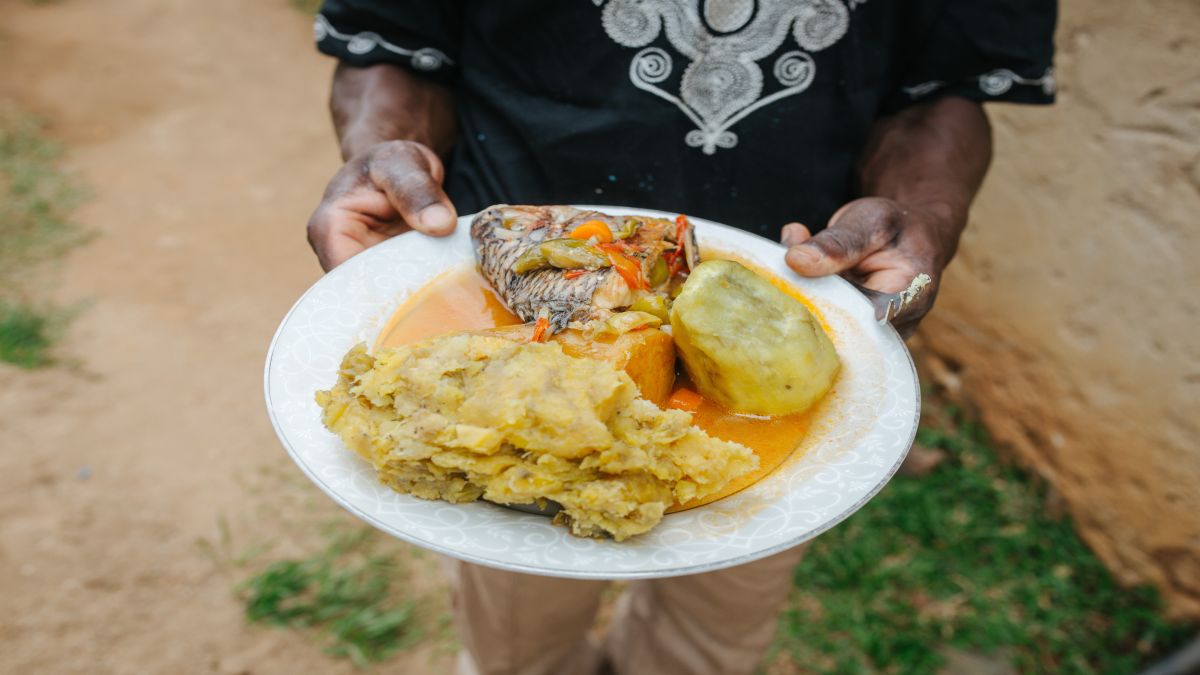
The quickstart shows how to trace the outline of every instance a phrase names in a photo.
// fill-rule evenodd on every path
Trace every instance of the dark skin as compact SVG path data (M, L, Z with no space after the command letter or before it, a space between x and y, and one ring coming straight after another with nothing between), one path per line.
M986 173L992 154L991 128L981 104L959 98L944 98L911 107L876 121L858 165L859 191L863 196L839 208L822 231L812 237L805 226L794 222L783 227L782 242L790 247L785 258L791 268L803 276L842 275L868 289L890 294L904 290L918 273L928 273L933 283L917 301L892 321L903 336L909 336L932 307L943 271L954 255L974 197Z
M456 224L456 210L442 189L444 170L441 158L453 146L457 132L452 93L448 88L419 78L398 67L384 64L358 69L339 64L334 76L330 107L345 165L335 174L308 223L308 240L326 272L369 247L414 228L432 236L450 235Z
M950 97L916 105L876 121L858 164L858 189L862 197L843 206L816 236L798 222L783 226L782 241L788 248L786 263L804 277L840 274L866 288L889 294L904 290L918 273L930 274L933 283L923 296L892 322L903 335L909 335L932 306L943 270L952 258L967 220L968 210L989 166L992 150L991 129L981 105L967 100ZM330 107L346 165L334 176L308 224L308 239L326 271L370 246L411 229L435 236L449 235L455 227L456 210L441 188L444 174L441 158L453 145L457 134L452 92L444 86L416 77L393 65L356 68L340 65L335 72Z

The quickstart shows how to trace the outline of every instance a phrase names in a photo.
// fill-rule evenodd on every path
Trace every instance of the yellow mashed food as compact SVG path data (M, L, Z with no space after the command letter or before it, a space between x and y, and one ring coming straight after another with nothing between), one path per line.
M619 541L647 531L660 522L667 507L709 495L756 467L759 459L745 446L712 438L693 426L688 412L661 409L639 396L635 384L627 374L602 361L566 356L558 344L517 343L499 338L465 334L442 337L369 355L361 344L345 355L335 387L316 393L326 427L339 436L349 448L376 466L381 481L394 489L423 498L465 503L481 497L502 504L531 504L548 498L563 506L555 520L580 536L610 536Z

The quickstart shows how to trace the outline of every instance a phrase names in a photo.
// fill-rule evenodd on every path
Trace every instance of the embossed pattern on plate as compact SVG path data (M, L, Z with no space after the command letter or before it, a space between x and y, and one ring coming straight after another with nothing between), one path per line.
M349 260L315 283L283 318L268 352L264 379L267 410L283 446L302 471L333 500L368 523L403 540L459 559L509 570L564 577L603 579L664 577L707 571L751 561L802 543L841 522L882 489L906 455L915 434L920 404L917 378L908 351L894 330L875 322L872 306L841 278L802 279L786 268L781 245L733 228L693 217L701 247L737 254L793 283L821 310L843 362L843 373L813 418L813 426L798 453L757 484L713 504L670 515L653 531L622 543L575 538L545 518L481 502L456 505L399 494L379 483L371 466L353 454L322 426L313 392L333 384L343 354L358 341L370 344L402 300L436 275L454 266L474 264L467 217L461 218L456 233L440 240L411 232L384 242ZM675 214L623 207L588 206L605 212L670 217Z

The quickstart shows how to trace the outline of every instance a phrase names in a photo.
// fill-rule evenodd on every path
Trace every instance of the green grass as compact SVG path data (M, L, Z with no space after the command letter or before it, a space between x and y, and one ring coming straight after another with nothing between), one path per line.
M246 604L246 614L249 621L285 628L312 630L320 637L325 652L336 657L346 657L361 667L385 659L397 651L406 648L420 638L419 622L415 620L416 601L400 597L391 584L403 574L393 556L373 553L371 546L374 533L370 529L360 528L333 534L326 549L308 558L276 560L242 583L239 588Z
M42 124L34 118L16 112L9 106L0 104L0 360L31 368L50 364L52 346L72 313L35 298L48 286L54 266L70 249L85 242L89 235L68 217L83 196L79 186L58 167L61 148L44 137Z
M40 309L31 305L15 303L0 299L0 360L28 369L46 366L53 362L51 350L69 316L67 312L53 308Z
M917 442L949 451L949 459L924 478L896 477L878 497L842 525L818 539L795 573L795 592L784 615L774 649L776 656L816 673L934 673L941 664L938 648L950 647L1007 660L1020 673L1131 673L1194 636L1196 626L1171 625L1162 618L1158 596L1149 588L1123 589L1077 536L1069 519L1048 514L1044 489L995 457L981 428L952 411L946 429L922 428Z
M69 218L70 211L82 200L82 193L78 185L58 167L62 148L44 137L42 123L34 118L7 110L0 110L0 186L4 197L0 202L0 288L9 294L15 289L26 293L33 284L30 278L48 263L60 259L67 251L89 239L87 233Z

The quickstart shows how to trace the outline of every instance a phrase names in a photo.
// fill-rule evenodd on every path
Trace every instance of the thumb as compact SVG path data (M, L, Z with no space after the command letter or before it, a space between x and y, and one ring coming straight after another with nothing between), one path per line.
M810 238L790 247L786 255L786 263L800 275L813 277L837 274L853 268L865 258L888 245L895 237L902 213L898 206L889 200L878 198L864 198L846 204L834 214L826 228Z
M409 227L429 235L444 236L453 232L457 223L456 210L442 188L443 168L441 161L430 149L418 143L403 142L382 147L372 158L369 167L370 178L385 194L391 204Z

